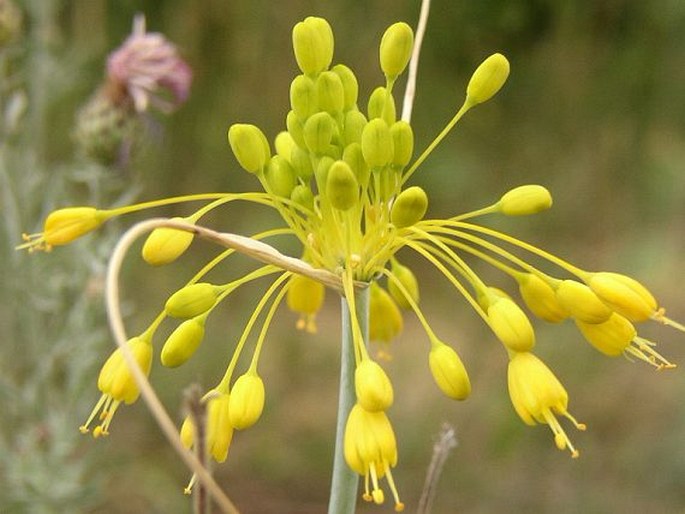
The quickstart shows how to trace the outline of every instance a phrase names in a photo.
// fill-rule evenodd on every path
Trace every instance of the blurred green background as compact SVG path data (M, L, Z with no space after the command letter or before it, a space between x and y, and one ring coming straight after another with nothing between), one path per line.
M256 123L271 137L284 128L289 84L297 69L290 48L291 26L309 14L326 17L336 36L335 61L350 65L359 77L361 106L382 77L377 64L377 45L386 26L401 19L415 26L420 2L393 0L288 1L154 0L25 0L23 33L11 77L26 91L28 108L21 135L3 141L5 173L15 181L3 184L4 237L0 263L5 296L0 322L1 425L0 512L183 513L192 510L182 490L188 476L141 403L118 412L109 439L95 441L76 432L98 395L94 379L112 344L106 335L99 279L108 249L133 216L50 256L17 254L9 218L32 230L49 207L40 197L51 190L50 203L62 205L115 198L97 188L130 189L139 200L196 192L253 190L257 181L239 169L226 142L226 129L233 122ZM672 317L685 321L682 285L685 236L685 3L678 1L434 0L420 65L413 120L418 150L428 144L460 105L470 73L490 52L504 52L512 66L511 78L494 100L470 112L411 180L429 193L431 216L447 216L489 204L512 186L538 182L553 191L555 208L534 218L488 219L488 224L540 245L588 269L621 271L638 277L655 292ZM437 333L459 350L472 376L473 396L459 405L440 396L427 370L427 343L411 315L386 367L395 387L396 401L390 412L401 454L395 477L408 512L415 511L435 437L443 420L455 426L459 444L447 462L434 506L434 513L677 513L685 511L685 378L681 368L659 374L645 365L601 356L586 344L570 322L557 327L538 323L538 351L570 391L570 411L589 426L584 434L568 430L582 457L576 460L555 449L548 427L527 428L512 410L506 388L506 355L477 317L438 274L407 253L424 289L423 307ZM325 513L329 486L336 405L340 302L330 293L315 336L296 332L295 317L283 307L271 331L260 368L267 387L266 411L256 427L235 435L228 462L214 469L219 482L244 513ZM93 170L75 157L71 136L75 113L101 81L106 54L123 41L137 12L145 13L149 30L162 32L177 44L195 72L190 99L175 115L151 123L144 148L127 169ZM177 371L153 365L152 380L170 411L178 414L183 390L193 381L210 388L220 377L235 340L262 290L255 286L240 292L208 326L209 334L193 361ZM170 293L216 250L200 242L196 250L169 269L151 269L131 258L123 280L129 331L144 329ZM277 218L258 208L229 208L207 220L223 230L249 234L277 223ZM643 335L659 340L659 350L676 362L685 363L685 335L663 327L645 326ZM74 308L89 311L89 325L70 324L74 336L56 351L51 336L73 318ZM512 284L486 268L477 267L494 284L513 291ZM223 280L238 276L240 269L226 268L215 274ZM391 512L391 504L380 507L360 506L359 512ZM156 211L164 216L189 213L181 208ZM83 281L69 280L72 269L80 269ZM50 300L41 300L41 290L50 287Z

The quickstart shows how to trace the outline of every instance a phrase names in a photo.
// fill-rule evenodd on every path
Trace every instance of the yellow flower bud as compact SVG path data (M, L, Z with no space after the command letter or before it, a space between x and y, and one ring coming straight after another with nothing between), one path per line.
M372 282L370 288L369 313L369 337L373 341L389 342L400 334L403 328L403 321L401 313L398 307L387 292L380 286L376 282Z
M293 111L300 120L305 120L310 116L319 111L318 104L317 87L314 81L305 75L299 75L291 82L290 89L290 103Z
M537 423L548 424L553 432L556 446L560 449L568 448L574 458L579 455L561 426L556 416L560 415L567 418L580 430L585 430L585 425L578 423L568 411L568 394L563 386L548 367L532 353L526 352L515 352L511 358L508 368L508 385L511 401L517 413L526 424L531 425Z
M325 189L325 186L330 168L335 163L334 159L328 156L325 156L320 159L318 164L314 173L315 175L317 187L320 190Z
M442 392L447 396L456 400L464 400L470 395L471 389L470 381L466 370L461 360L456 352L449 346L443 343L439 342L432 347L429 356L429 364L431 372L436 383Z
M297 176L305 181L309 180L313 174L314 170L312 165L312 161L309 153L298 145L295 145L292 149L290 163Z
M344 92L344 98L343 109L347 111L356 107L358 96L358 83L356 77L350 68L342 64L333 65L332 71L338 75L342 84Z
M491 328L500 341L510 350L520 352L528 351L533 348L535 341L535 336L533 328L528 318L518 305L508 297L496 296L492 300L486 311L489 323Z
M293 110L288 112L286 119L286 123L287 131L296 145L304 148L306 146L303 133L304 129L302 122ZM290 154L285 157L291 160Z
M153 230L147 238L142 249L142 257L149 265L158 266L169 264L179 258L187 249L193 241L194 235L192 232L165 227L161 227ZM189 221L183 218L176 217L171 221Z
M414 145L414 138L413 131L409 123L405 121L399 121L391 125L390 130L393 141L394 154L391 161L391 165L402 168L408 164L412 157Z
M355 389L358 403L366 410L370 412L374 412L387 410L392 404L394 397L392 385L386 373L378 363L367 358L358 365L355 371Z
M263 381L256 373L249 371L237 379L230 394L229 414L229 418L231 426L236 429L241 430L249 428L257 422L263 410L265 399L265 393Z
M48 246L56 246L65 245L99 227L108 218L103 212L91 207L70 207L54 211L48 215L44 224L43 239Z
M265 174L265 178L271 193L284 198L289 198L297 182L297 177L294 170L288 161L280 155L275 155L270 160Z
M318 76L316 82L316 87L319 109L333 115L341 113L345 103L345 93L341 79L338 74L332 71L325 71Z
M391 262L391 267L392 275L397 279L404 289L404 292L393 279L388 281L388 290L390 294L400 307L404 309L411 309L411 304L405 295L405 291L409 295L411 300L417 305L419 301L419 289L418 280L410 268L401 264L394 257Z
M205 317L201 316L186 320L177 327L170 335L164 343L161 353L161 362L165 367L174 368L180 366L192 357L203 339L205 331Z
M560 305L555 292L551 285L538 276L531 273L520 274L518 279L519 289L521 295L528 308L532 311L534 315L546 321L554 323L558 323L566 319L569 315L567 311Z
M316 17L307 17L304 21L297 23L293 29L292 37L294 53L298 66L305 74L310 75L318 73L328 68L332 60L334 47L334 41L332 29L325 19Z
M171 317L184 319L196 317L206 312L213 307L216 302L220 287L208 283L196 283L184 287L173 294L167 301L165 305L165 313Z
M315 315L322 307L325 297L325 286L319 282L303 275L294 275L289 279L288 289L286 295L286 301L288 308L292 311L301 315L296 327L301 330L306 330L312 333L316 332Z
M251 173L260 173L266 165L270 157L270 151L268 142L265 136L259 128L254 125L248 124L233 124L229 129L228 134L228 138L230 146L236 158L241 166L247 171Z
M510 216L531 215L549 209L552 205L552 197L548 190L542 186L538 185L523 185L515 188L509 191L502 196L498 203L499 211L503 214Z
M619 314L614 312L606 321L599 323L585 323L576 319L576 325L588 342L601 352L610 356L617 356L623 353L637 335L637 331L629 320Z
M130 404L136 401L139 395L138 387L120 349L116 349L110 356L103 366L98 379L98 387L102 393L109 395L113 400ZM152 358L152 346L148 340L140 337L133 337L126 343L140 369L145 375L149 374Z
M233 428L229 421L229 411L230 395L216 390L212 390L203 397L207 400L206 448L208 452L216 462L221 463L226 460L232 439L233 433ZM190 449L194 445L195 431L195 427L190 417L186 417L182 425L180 432L181 441L186 448Z
M369 120L379 118L383 119L390 127L396 120L396 108L394 98L390 92L384 87L379 87L374 90L369 99L367 110Z
M382 168L389 164L394 154L393 143L388 125L383 119L377 118L369 121L364 127L361 138L361 144L364 157L370 168Z
M380 63L382 71L391 82L393 80L404 71L410 59L413 47L414 38L412 29L405 22L399 22L390 26L385 32L382 38L380 46Z
M303 135L307 149L311 152L318 154L324 154L330 146L334 131L334 121L330 115L326 112L320 112L308 118L304 125Z
M344 123L343 137L346 145L353 143L361 143L363 130L368 122L364 114L356 110L352 110L346 113Z
M566 310L571 316L585 323L601 323L609 319L612 312L610 308L605 305L591 289L586 285L574 280L565 280L557 287L556 296L562 308Z
M278 155L284 159L289 162L291 161L291 153L293 148L296 144L293 138L289 132L283 131L276 136L274 143L275 148Z
M350 167L345 161L340 160L333 163L328 172L325 189L326 196L333 207L340 210L348 210L357 204L359 200L359 187L355 176Z
M401 192L396 198L392 206L391 213L391 222L398 228L402 228L412 226L423 218L427 210L428 204L428 199L426 193L419 186L412 186Z
M291 194L290 199L297 204L309 210L313 211L314 207L314 197L312 192L309 186L302 184L298 184L293 190Z
M360 186L365 187L368 185L370 176L370 171L362 153L361 145L355 142L347 145L344 150L342 158L351 168Z
M472 105L479 104L485 102L494 96L505 83L509 75L510 67L508 60L501 54L497 53L490 56L482 62L473 74L467 87L467 96L466 103Z
M611 272L599 272L592 274L587 284L602 302L623 316L634 322L649 320L657 310L658 306L656 299L640 282L628 276Z
M186 449L189 449L193 446L195 437L195 428L191 418L188 416L186 416L182 424L180 431L180 438L181 442Z

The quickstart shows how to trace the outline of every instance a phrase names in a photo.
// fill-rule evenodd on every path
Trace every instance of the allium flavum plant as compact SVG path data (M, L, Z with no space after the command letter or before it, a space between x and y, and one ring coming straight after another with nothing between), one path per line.
M267 330L282 300L299 315L298 328L313 332L327 285L341 292L354 363L354 405L339 412L346 420L342 439L346 464L365 480L363 499L380 504L385 501L380 479L385 478L398 512L403 508L391 471L398 463L398 449L387 413L393 402L392 382L367 348L370 340L390 341L402 330L402 309L414 312L425 331L429 345L428 366L439 389L450 398L463 401L472 391L467 371L456 350L434 332L419 306L419 280L396 256L401 249L411 250L433 265L486 323L509 357L508 386L514 408L525 424L548 424L558 448L576 457L579 453L561 423L565 417L576 429L586 428L569 413L567 391L549 368L534 354L535 332L527 314L510 295L485 283L464 259L465 255L485 261L516 281L524 304L535 317L555 324L572 318L585 339L603 354L640 360L660 370L675 367L655 349L655 344L639 336L634 323L652 320L683 330L683 326L667 318L652 294L635 279L618 273L586 271L538 247L472 221L487 215L524 216L551 208L552 195L542 185L524 185L508 191L490 205L445 219L427 219L428 197L424 189L407 183L419 166L466 112L493 97L508 79L510 62L499 53L490 56L475 70L467 86L465 101L452 120L419 157L413 160L413 132L408 120L398 120L392 88L409 63L415 41L412 29L404 22L389 26L380 43L380 65L386 81L372 92L365 110L358 107L358 82L352 70L343 64L332 65L334 45L332 29L323 18L309 17L295 26L292 35L295 58L301 73L292 80L286 130L276 135L272 144L257 126L239 123L228 128L228 142L239 164L259 181L265 192L195 194L112 209L73 207L57 210L47 217L43 233L29 237L26 248L46 250L72 242L116 216L180 202L205 202L199 209L183 218L156 222L142 249L143 260L154 266L170 264L188 249L197 235L234 247L222 251L169 297L161 313L143 333L129 339L126 346L145 375L157 350L164 366L177 368L191 358L203 338L206 320L221 302L241 286L267 276L270 283L246 325L224 375L204 397L208 408L206 450L218 463L226 460L234 431L247 429L259 420L265 401L265 386L257 369ZM116 410L137 400L140 391L120 347L106 360L97 382L102 395L81 430L96 437L108 435ZM285 225L244 238L210 231L199 225L203 215L239 199L278 210ZM205 274L226 262L237 247L267 264L222 285L204 281ZM302 255L299 262L270 249L260 241L287 233L302 242ZM166 340L155 345L155 334L162 321L169 317L182 321ZM249 366L237 377L239 360L253 331L258 331ZM194 445L195 423L187 417L179 434L185 447ZM552 274L529 263L525 256L547 261L559 271Z

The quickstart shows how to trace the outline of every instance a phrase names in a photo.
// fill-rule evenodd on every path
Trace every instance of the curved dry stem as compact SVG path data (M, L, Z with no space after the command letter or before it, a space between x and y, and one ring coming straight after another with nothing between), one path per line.
M430 7L430 0L422 0L422 3L415 37L415 41L409 66L408 76L403 103L401 119L410 123L416 88L416 80L418 68L418 63L422 44L426 29L428 16Z

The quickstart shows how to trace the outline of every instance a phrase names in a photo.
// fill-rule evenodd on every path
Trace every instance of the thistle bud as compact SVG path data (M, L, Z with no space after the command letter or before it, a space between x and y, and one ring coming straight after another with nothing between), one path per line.
M257 422L262 413L265 401L265 391L263 381L255 372L248 372L237 379L230 394L229 412L228 413L231 426L236 429L241 430L251 427Z
M168 299L165 305L165 311L167 315L176 318L184 319L193 318L206 312L213 307L216 302L218 294L221 290L219 287L209 283L195 283L184 287L177 291Z
M503 195L497 204L501 213L510 216L515 216L535 214L548 209L552 206L552 197L548 190L542 186L538 185L525 185L514 188Z
M296 144L290 133L285 131L281 131L276 137L274 141L274 144L277 154L284 159L289 162L291 161L291 153L293 148Z
M369 120L380 118L384 120L390 127L396 120L396 108L394 98L387 88L383 87L379 87L374 90L369 99L367 110Z
M345 114L343 137L346 145L353 143L361 143L363 130L368 122L364 114L356 110L351 110Z
M369 312L369 337L373 341L389 342L401 333L403 326L403 319L400 311L390 295L380 286L376 282L372 282L370 289Z
M305 120L318 111L317 91L317 87L314 81L305 75L299 75L291 82L290 89L290 102L292 109L300 120Z
M623 316L634 322L649 320L657 310L658 306L656 299L641 283L628 276L611 272L599 272L592 274L587 284L603 303Z
M186 320L177 327L166 340L161 351L161 362L165 367L174 368L181 365L191 358L199 346L204 336L205 330L205 317L201 316Z
M298 184L293 190L291 194L290 199L295 203L310 211L314 211L314 197L312 192L309 186L302 184Z
M337 74L341 81L344 93L344 98L343 109L347 111L356 107L358 96L358 83L356 77L350 68L342 64L337 64L332 69L333 72Z
M359 187L355 176L350 167L345 161L339 160L332 164L328 172L325 189L326 196L333 207L340 210L347 210L356 205L359 200Z
M580 321L587 323L601 323L609 319L612 312L610 308L605 305L591 289L586 285L574 280L563 280L556 290L556 297L561 307L567 311L571 316Z
M419 186L412 186L401 192L396 198L392 206L391 213L391 222L398 228L405 228L413 225L422 219L427 211L428 201L426 193Z
M472 105L476 105L487 101L494 96L505 83L509 75L510 67L508 60L501 54L497 53L490 56L481 63L475 71L472 76L467 87L467 96L466 103Z
M294 170L288 161L280 155L275 155L270 160L266 172L265 177L271 193L284 198L290 198L292 191L297 183L297 177Z
M345 104L345 94L342 81L339 75L332 71L325 71L318 76L316 82L316 87L319 109L333 115L341 113Z
M391 266L392 274L402 286L403 291L394 280L388 280L388 289L390 294L400 307L404 309L411 309L411 304L405 295L406 292L415 305L419 303L419 287L417 279L413 272L406 266L401 264L393 257Z
M366 161L370 168L382 168L389 164L394 154L393 142L388 125L383 119L377 118L368 122L363 129L361 139L362 152Z
M293 110L288 112L286 119L286 125L287 131L290 135L295 144L301 147L306 147L303 132L304 130L302 121L298 117ZM289 159L291 157L285 156Z
M599 323L585 323L576 319L576 325L587 341L599 351L609 356L617 356L623 353L637 335L637 331L630 321L621 315L614 312L606 321Z
M362 187L366 187L368 185L370 176L370 171L362 153L361 145L358 143L351 143L346 146L343 152L342 160L344 160L351 168L358 182Z
M413 130L408 122L404 121L399 121L390 126L390 131L393 141L394 154L391 161L391 165L402 168L408 164L411 159L413 154L414 140Z
M57 246L69 244L76 239L98 228L107 218L106 214L103 212L91 207L70 207L54 211L48 215L44 224L43 237L46 244L50 246Z
M496 296L491 302L489 306L486 310L489 324L491 328L500 341L510 350L518 352L526 352L533 348L535 341L535 336L533 328L528 318L518 305L508 297Z
M392 405L394 397L392 385L386 373L378 363L367 358L362 361L357 367L355 371L355 389L358 403L366 410L370 412L385 411Z
M228 138L230 146L236 158L241 166L247 171L251 173L258 173L262 171L266 165L270 157L270 151L268 142L265 136L259 128L254 125L248 124L233 124L229 129L228 134Z
M168 264L175 261L185 252L192 242L194 237L193 233L188 231L164 227L161 227L153 230L147 238L142 249L142 258L149 264L155 266L160 266ZM180 221L189 222L183 218L178 217L170 219L173 221Z
M332 60L334 47L334 41L332 29L325 19L316 17L307 17L304 21L297 23L293 29L292 38L295 57L299 68L307 75L312 75L320 72L328 68Z
M531 273L524 273L518 278L519 290L524 301L534 315L546 321L554 323L558 323L566 319L569 315L567 311L561 306L551 285L538 276Z
M405 22L399 22L392 25L385 31L380 44L380 62L381 68L388 80L392 81L403 72L407 65L411 56L414 39L412 29Z
M443 393L450 398L457 400L464 400L470 395L471 389L470 381L466 370L458 354L449 346L443 343L440 343L433 346L429 354L429 366L435 382Z
M320 112L308 118L304 125L303 135L306 147L311 152L317 154L324 154L330 146L334 131L334 121L330 115L326 112Z
M310 156L308 152L298 145L296 145L292 148L290 162L297 176L305 181L309 180L313 174L313 168Z

